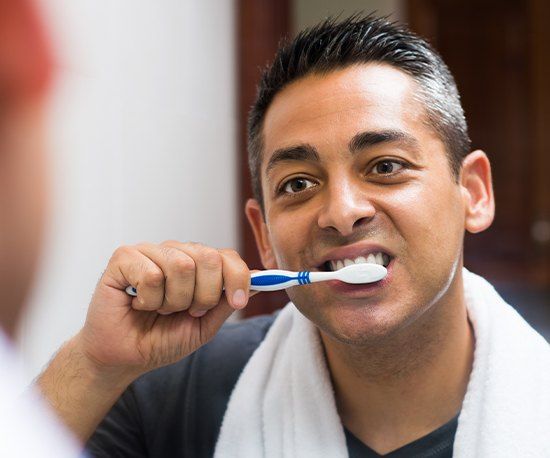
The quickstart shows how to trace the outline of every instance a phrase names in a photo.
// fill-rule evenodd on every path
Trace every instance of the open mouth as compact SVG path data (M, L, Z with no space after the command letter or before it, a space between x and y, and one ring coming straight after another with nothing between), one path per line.
M347 266L355 264L362 264L366 263L377 264L387 267L390 263L392 259L390 255L382 251L370 253L365 256L359 256L355 258L336 259L328 260L317 268L321 271L335 271Z

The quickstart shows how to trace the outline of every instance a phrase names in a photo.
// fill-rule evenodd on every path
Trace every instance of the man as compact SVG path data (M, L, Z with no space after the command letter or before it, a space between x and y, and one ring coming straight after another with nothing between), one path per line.
M303 33L280 49L263 76L249 122L249 153L255 196L245 208L265 267L293 270L334 270L350 263L374 262L386 265L389 274L380 283L349 286L335 281L289 288L290 304L276 316L258 318L219 328L234 309L242 309L248 301L250 272L236 252L177 242L124 247L116 251L97 287L82 331L62 348L38 383L63 420L87 445L92 456L381 456L547 456L550 452L547 426L550 422L550 351L547 344L508 306L484 280L462 269L464 230L474 233L486 229L493 221L494 207L489 160L481 150L471 152L465 120L453 78L439 56L421 39L383 19L354 17L339 23L329 20ZM128 284L137 287L138 297L133 299L124 292Z
M33 390L22 395L26 385L11 343L24 309L24 304L36 267L45 215L46 173L43 131L42 127L45 98L51 77L51 56L40 24L30 3L26 1L11 2L2 0L0 4L0 250L0 380L0 457L35 456L79 456L79 447L58 423Z

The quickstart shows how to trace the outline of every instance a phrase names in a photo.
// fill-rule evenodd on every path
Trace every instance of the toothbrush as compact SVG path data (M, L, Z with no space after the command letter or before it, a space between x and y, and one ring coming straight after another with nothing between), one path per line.
M251 276L251 282L250 289L258 291L275 291L285 289L294 286L303 285L322 281L337 280L347 283L354 284L370 283L378 281L384 278L387 274L387 269L382 265L371 263L365 263L350 265L336 271L322 272L317 272L303 271L297 272L282 270L267 270L253 273ZM138 291L132 286L128 286L125 291L132 296L136 296Z

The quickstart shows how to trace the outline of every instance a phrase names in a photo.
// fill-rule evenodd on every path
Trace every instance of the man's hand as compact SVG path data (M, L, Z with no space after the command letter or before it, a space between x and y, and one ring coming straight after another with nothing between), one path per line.
M233 311L245 307L249 296L250 270L234 250L218 250L198 244L169 241L158 245L150 244L122 247L116 250L97 286L90 305L84 327L59 353L39 379L38 384L46 397L69 427L83 440L87 439L97 424L131 381L149 370L175 362L190 354L210 340ZM124 290L130 285L137 288L137 297L129 296Z
M85 325L80 334L82 352L101 367L116 367L139 373L174 362L191 353L210 340L233 311L245 307L248 301L250 274L248 267L234 250L219 250L193 243L166 242L160 245L146 244L119 248L114 254L96 289L90 305ZM124 290L129 284L137 288L137 297L129 296Z

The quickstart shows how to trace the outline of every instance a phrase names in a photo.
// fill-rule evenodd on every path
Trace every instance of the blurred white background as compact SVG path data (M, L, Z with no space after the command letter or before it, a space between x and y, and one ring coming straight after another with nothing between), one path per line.
M91 293L116 246L144 241L159 242L166 239L195 240L221 247L237 247L235 61L233 1L129 0L103 1L89 0L43 0L41 4L58 58L58 72L51 100L49 125L52 166L52 215L40 273L19 338L24 365L30 381L36 375L62 343L78 331L84 320Z

